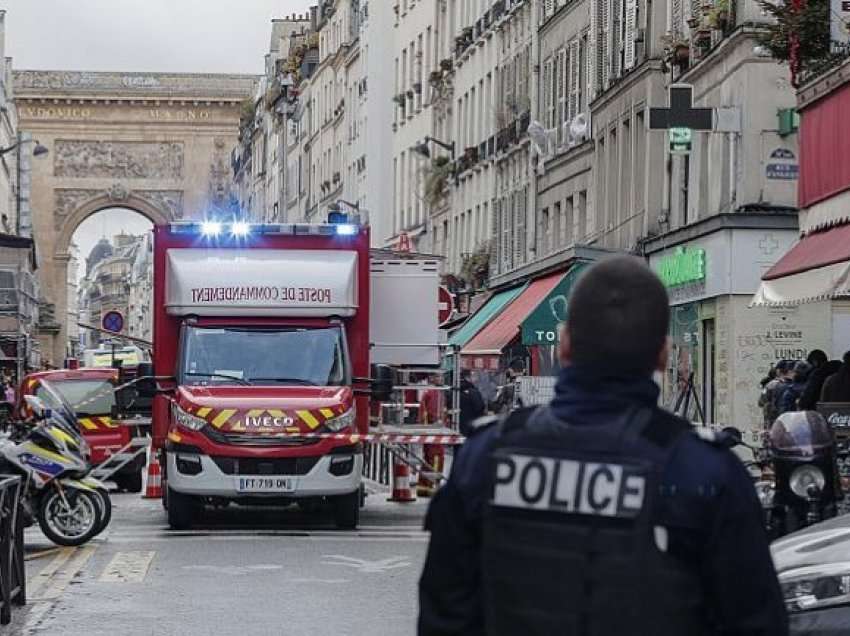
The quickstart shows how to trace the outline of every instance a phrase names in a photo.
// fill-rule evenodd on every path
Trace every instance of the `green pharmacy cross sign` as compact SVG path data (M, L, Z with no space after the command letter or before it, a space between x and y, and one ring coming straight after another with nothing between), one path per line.
M678 246L673 254L660 259L656 267L656 272L666 287L672 287L704 281L706 277L706 254L704 249L698 248L687 249Z

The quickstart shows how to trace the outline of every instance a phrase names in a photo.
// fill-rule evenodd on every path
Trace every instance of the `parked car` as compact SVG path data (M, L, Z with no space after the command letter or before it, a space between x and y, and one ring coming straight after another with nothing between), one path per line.
M796 635L817 636L836 636L850 633L850 515L843 515L811 526L778 540L772 544L772 552L791 622L791 633Z

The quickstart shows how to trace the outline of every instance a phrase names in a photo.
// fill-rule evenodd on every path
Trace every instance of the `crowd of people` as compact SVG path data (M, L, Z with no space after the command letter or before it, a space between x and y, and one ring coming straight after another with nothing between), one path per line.
M772 368L761 383L762 388L758 403L762 409L765 427L769 428L779 416L786 412L814 410L819 402L850 402L850 351L845 353L842 360L830 360L825 352L816 348L807 357L805 361L781 360Z

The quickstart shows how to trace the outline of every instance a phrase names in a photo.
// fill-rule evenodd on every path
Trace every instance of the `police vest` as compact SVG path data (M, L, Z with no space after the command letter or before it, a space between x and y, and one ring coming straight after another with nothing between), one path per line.
M548 408L515 413L502 424L490 460L491 498L484 517L482 576L487 636L545 635L582 636L699 636L712 633L705 615L701 587L695 571L658 548L667 529L657 529L652 520L662 471L680 435L690 427L653 409L637 409L611 423L577 428L557 419Z

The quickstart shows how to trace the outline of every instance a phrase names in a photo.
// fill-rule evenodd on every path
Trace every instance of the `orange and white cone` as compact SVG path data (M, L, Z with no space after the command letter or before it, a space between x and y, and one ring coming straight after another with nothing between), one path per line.
M148 499L155 499L162 498L162 484L161 467L156 453L152 452L150 458L148 465L146 487L143 498Z
M389 500L396 502L411 502L416 500L415 492L411 485L411 480L410 467L398 457L394 456L393 471L393 486L392 495Z

